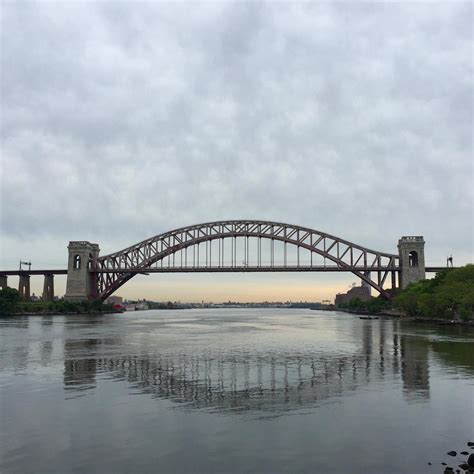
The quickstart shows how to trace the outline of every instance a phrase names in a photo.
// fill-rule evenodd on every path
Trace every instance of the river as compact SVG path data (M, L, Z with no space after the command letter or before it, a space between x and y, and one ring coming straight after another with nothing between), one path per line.
M469 328L428 326L387 319L364 321L353 315L297 309L199 309L172 311L148 311L96 316L41 316L0 318L0 473L319 473L443 473L443 462L456 468L467 456L449 457L449 450L474 452L466 443L474 440L474 332Z

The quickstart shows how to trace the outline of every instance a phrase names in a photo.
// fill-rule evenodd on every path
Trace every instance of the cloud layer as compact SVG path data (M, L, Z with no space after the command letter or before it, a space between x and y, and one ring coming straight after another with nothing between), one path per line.
M65 259L67 241L84 239L99 242L104 254L181 225L228 218L256 218L295 223L319 229L376 249L395 252L399 235L425 235L429 263L441 265L452 252L458 265L473 259L473 185L472 6L470 2L364 4L208 3L2 3L1 54L1 226L2 238L1 267L14 267L29 248L36 251L29 256L39 266Z

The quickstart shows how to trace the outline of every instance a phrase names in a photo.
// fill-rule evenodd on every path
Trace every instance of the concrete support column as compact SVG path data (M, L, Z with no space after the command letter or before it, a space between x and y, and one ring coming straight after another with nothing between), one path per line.
M361 283L362 287L363 287L367 288L369 296L370 294L371 296L371 285L370 285L365 281L363 279ZM371 279L371 272L369 271L365 271L363 275L369 279Z
M43 293L42 297L43 301L53 301L54 299L54 275L50 273L48 273L44 275L44 280Z
M7 284L8 280L8 276L6 275L0 275L0 288L3 289L7 288L8 286Z
M30 299L30 275L26 274L20 274L19 281L19 288L18 290L22 299L26 301Z

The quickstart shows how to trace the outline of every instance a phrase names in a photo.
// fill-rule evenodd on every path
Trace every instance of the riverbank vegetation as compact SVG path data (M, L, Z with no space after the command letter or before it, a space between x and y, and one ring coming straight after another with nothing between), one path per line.
M40 301L21 301L19 293L16 289L10 288L0 289L0 315L23 314L32 314L30 313L45 314L55 313L62 314L78 314L91 313L116 312L112 305L109 305L100 300L77 302L66 301L62 299L48 302Z
M396 296L393 302L395 307L399 308L409 316L439 319L462 319L466 320L474 318L474 265L470 264L456 269L447 269L437 274L435 278L421 281L410 285Z
M455 269L447 269L439 273L432 279L428 279L409 285L406 289L399 291L392 301L388 301L379 296L366 301L355 298L348 302L341 304L339 308L352 312L359 313L378 314L386 311L395 310L409 317L433 319L444 319L449 320L460 319L467 320L474 319L474 264Z
M16 312L20 303L20 295L18 291L14 289L8 287L0 290L0 315L4 315L9 314Z
M346 310L350 312L361 313L374 314L378 314L383 311L392 309L392 303L386 300L380 296L376 297L372 297L369 301L363 301L358 298L354 298L347 302L339 305L338 308Z

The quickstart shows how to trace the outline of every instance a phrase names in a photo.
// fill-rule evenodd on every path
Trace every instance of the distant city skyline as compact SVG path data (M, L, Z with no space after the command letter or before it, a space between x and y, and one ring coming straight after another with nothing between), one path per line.
M146 298L153 301L174 301L189 302L212 301L218 303L230 301L248 302L281 301L321 301L327 299L333 300L337 293L347 291L353 283L360 284L355 276L322 274L304 275L293 273L286 274L262 274L257 276L248 274L221 274L217 276L213 274L182 274L139 276L135 277L117 291L115 295L134 300ZM42 277L31 276L31 292L41 297L43 281ZM59 296L65 295L66 276L55 276L55 294ZM9 277L9 286L17 287L18 277Z

